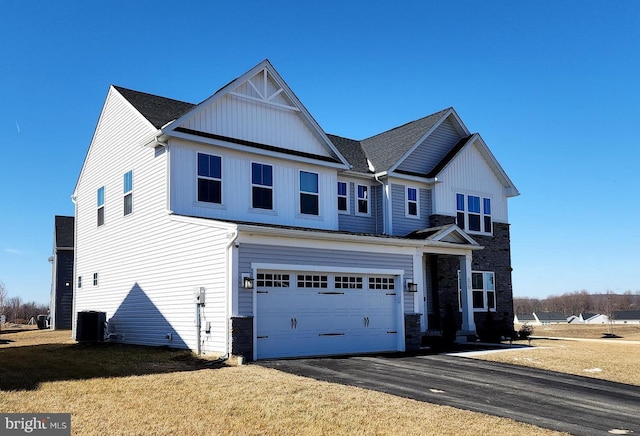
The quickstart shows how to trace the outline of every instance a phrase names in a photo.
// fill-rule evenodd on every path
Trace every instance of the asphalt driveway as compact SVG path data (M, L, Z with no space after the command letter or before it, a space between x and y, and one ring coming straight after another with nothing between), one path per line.
M640 387L512 365L489 362L448 355L381 355L377 356L363 356L261 361L260 365L307 377L374 390L426 402L450 406L508 418L542 427L579 435L603 435L625 430L640 435Z

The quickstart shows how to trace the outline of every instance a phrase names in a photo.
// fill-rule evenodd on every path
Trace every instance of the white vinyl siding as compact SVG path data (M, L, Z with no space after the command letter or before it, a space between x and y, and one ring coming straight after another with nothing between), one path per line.
M274 145L278 147L328 157L332 156L329 152L302 118L301 112L273 106L229 95L225 95L210 105L201 110L183 124L185 128L268 145Z
M491 214L493 222L508 223L507 200L503 186L475 146L471 145L465 148L438 177L440 183L434 184L434 194L433 203L434 213L443 215L456 216L457 207L455 194L461 192L491 199Z
M252 209L252 198L250 194L252 171L252 163L258 162L254 155L172 139L170 153L170 209L177 214L234 221L250 221L263 223L338 230L338 217L335 193L337 180L337 170L309 165L300 165L289 161L272 158L261 158L259 162L272 166L273 199L274 211ZM214 154L222 158L222 188L223 205L197 202L197 178L195 164L197 153ZM299 174L301 170L318 174L319 216L301 215L299 211Z
M211 335L203 335L203 350L224 352L226 300L225 248L228 231L172 221L167 212L166 197L168 152L157 156L153 149L138 146L139 140L155 132L113 89L109 94L94 136L76 191L76 276L91 278L94 272L99 271L99 287L83 286L76 291L74 311L94 310L106 312L112 331L124 335L124 342L197 349L194 320L193 288L206 287L207 297L202 317L212 322ZM109 193L122 190L122 175L136 163L136 213L124 218L120 207L106 207L105 221L109 224L97 230L95 224L95 187L104 185ZM172 342L165 339L168 333L172 334ZM195 168L193 155L189 165Z

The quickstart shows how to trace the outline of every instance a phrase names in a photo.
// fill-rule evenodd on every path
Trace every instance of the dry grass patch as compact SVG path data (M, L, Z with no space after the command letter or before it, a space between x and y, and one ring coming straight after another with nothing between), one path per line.
M589 377L634 385L640 385L640 373L637 368L640 361L640 346L636 344L626 344L622 342L610 343L603 341L594 342L588 341L554 340L532 339L533 349L511 350L507 352L493 353L474 356L479 359L525 366Z
M12 390L0 389L0 412L67 412L72 414L72 430L74 434L90 435L115 434L195 434L470 434L559 434L506 419L406 399L378 392L308 379L253 365L206 367L207 363L179 351L144 347L102 346L87 347L64 343L24 346L19 355L14 347L0 349L0 380L6 380L8 367L12 377L23 380L24 388ZM47 360L48 369L38 364L17 365L11 360L19 358L36 361L41 358L42 350L56 355ZM18 346L24 333L19 333L13 344ZM25 340L37 342L37 337L24 336ZM55 376L55 370L65 372L64 376ZM25 383L31 377L39 382ZM49 347L60 347L56 353Z
M533 336L565 337L598 339L602 337L604 333L613 333L623 338L615 340L640 340L640 325L624 324L598 324L594 325L590 324L551 324L549 325L533 326L534 330ZM516 324L515 328L518 330L521 326Z

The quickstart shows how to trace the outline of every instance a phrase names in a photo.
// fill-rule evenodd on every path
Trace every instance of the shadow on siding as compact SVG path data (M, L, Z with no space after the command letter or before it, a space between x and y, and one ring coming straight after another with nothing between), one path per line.
M139 285L136 282L112 317L108 321L108 333L115 334L120 342L143 345L160 346L167 346L173 348L190 348L163 314L155 305ZM124 335L124 340L120 340L120 335Z

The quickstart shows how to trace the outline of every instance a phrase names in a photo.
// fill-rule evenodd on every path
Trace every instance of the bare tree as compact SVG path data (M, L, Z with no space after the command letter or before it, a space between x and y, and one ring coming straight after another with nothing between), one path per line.
M7 292L5 284L1 281L0 282L0 315L4 315L4 307L5 301L7 298L8 292ZM2 328L2 323L0 323L0 332Z

